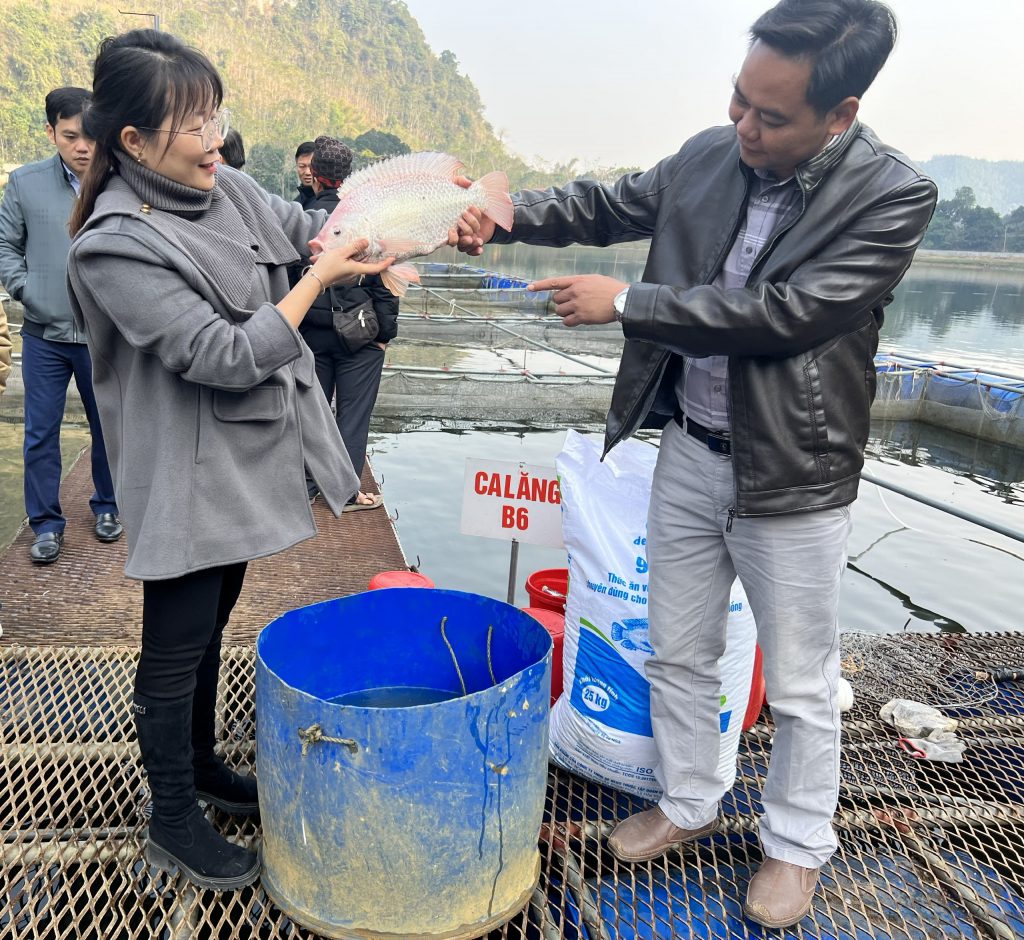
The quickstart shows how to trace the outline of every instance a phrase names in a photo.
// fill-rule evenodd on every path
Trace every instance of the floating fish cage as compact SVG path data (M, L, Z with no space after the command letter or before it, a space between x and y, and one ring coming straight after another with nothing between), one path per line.
M872 416L884 420L914 420L966 434L984 440L1024 448L1024 376L980 370L964 366L887 352L875 358L877 389Z
M857 700L845 718L840 803L835 819L840 849L823 872L812 910L797 926L771 936L807 940L925 940L929 938L1014 938L1024 936L1024 683L992 679L993 666L1024 669L1024 634L943 634L844 640L844 666ZM5 831L0 859L0 936L14 940L177 940L184 937L313 940L317 934L297 924L275 905L260 883L231 893L196 890L180 877L148 867L142 855L143 811L148 799L128 709L137 651L129 648L6 648L0 651L0 812ZM605 851L604 840L616 822L646 804L549 765L538 839L542 870L525 910L488 936L492 940L592 940L707 937L741 939L768 935L744 920L740 908L750 877L762 860L755 833L772 729L767 713L741 740L737 781L722 807L722 830L712 838L653 862L626 866ZM953 705L967 749L960 765L916 760L898 746L895 733L877 718L878 707L895 691ZM254 652L246 647L225 648L218 712L219 751L231 765L248 772L255 766ZM228 817L210 809L212 823L235 843L256 847L263 836L255 820ZM897 684L879 680L872 663L893 662Z
M411 286L401 305L402 312L422 315L450 314L468 310L479 315L520 314L544 315L550 311L550 291L532 292L527 290L529 279L465 265L439 262L420 262L415 265L421 276L421 284Z

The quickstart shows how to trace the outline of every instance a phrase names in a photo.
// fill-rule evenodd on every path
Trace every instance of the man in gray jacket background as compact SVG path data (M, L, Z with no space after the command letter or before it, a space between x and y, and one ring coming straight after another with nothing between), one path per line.
M68 221L77 196L79 182L91 160L94 145L83 136L81 113L90 95L85 88L67 87L51 90L45 101L47 136L57 149L55 156L18 168L10 176L0 210L0 280L13 298L23 303L22 372L25 394L24 482L26 513L36 537L30 549L32 562L49 565L60 557L66 522L60 506L59 491L61 475L60 433L69 382L73 375L86 412L92 439L92 474L95 491L89 503L96 518L93 534L101 542L115 542L122 534L92 384L92 369L85 338L75 326L67 291Z
M516 193L513 231L495 231L492 221L468 215L450 241L475 254L489 240L560 246L575 243L603 245L650 237L651 245L642 280L631 285L597 274L538 280L531 289L555 291L556 311L569 326L620 321L626 340L607 422L607 449L643 426L664 426L648 517L651 719L659 760L655 773L664 793L658 805L621 821L607 841L610 851L626 862L644 862L715 832L724 784L718 772L720 674L731 583L739 575L757 624L774 731L759 830L766 860L750 881L743 912L761 925L779 929L799 922L811 908L820 870L838 846L832 822L838 798L840 740L838 595L875 389L874 355L884 312L928 225L937 197L935 184L858 121L860 100L893 49L898 29L890 8L874 0L783 0L753 23L749 50L734 84L727 125L703 130L654 167L607 185L583 179L557 189Z

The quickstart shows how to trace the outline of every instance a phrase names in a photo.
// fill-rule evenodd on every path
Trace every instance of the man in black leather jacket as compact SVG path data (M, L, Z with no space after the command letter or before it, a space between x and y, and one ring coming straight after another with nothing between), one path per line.
M728 109L732 126L707 129L649 171L628 175L611 186L580 180L563 188L515 194L514 230L506 235L472 210L449 240L473 254L489 239L556 246L578 243L605 245L646 237L653 240L642 281L628 285L605 276L556 277L536 282L534 290L551 289L566 326L621 321L626 341L607 424L606 449L644 426L665 426L648 517L651 715L664 795L658 806L621 822L607 843L625 861L644 861L715 831L723 783L717 773L719 672L731 583L738 574L756 619L775 731L760 832L767 859L751 881L743 911L768 927L789 927L809 911L819 873L838 844L830 822L838 800L840 718L835 695L839 678L838 589L846 558L850 504L856 496L875 387L874 355L883 312L924 234L938 196L934 184L857 120L861 97L889 55L897 32L892 12L876 0L784 0L758 20Z

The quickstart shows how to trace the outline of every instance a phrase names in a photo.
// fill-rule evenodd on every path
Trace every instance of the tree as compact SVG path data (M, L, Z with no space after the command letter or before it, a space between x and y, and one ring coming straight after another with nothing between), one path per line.
M971 212L976 208L976 199L973 189L967 185L957 189L953 199L944 202L948 203L950 216L955 225L962 226Z
M1002 239L999 250L1007 252L1024 252L1024 205L1020 205L1001 219Z
M246 170L264 189L273 194L284 196L291 193L293 187L288 177L292 170L289 152L285 148L275 144L257 143L250 149L247 159Z
M979 251L991 252L1001 250L1005 232L1005 224L993 208L977 206L973 188L964 186L958 189L952 199L939 202L923 243L923 247L944 250Z
M961 236L963 250L988 252L1000 250L1002 241L1003 227L998 213L992 208L975 206L967 215L964 221Z
M353 142L353 149L357 151L368 151L375 156L380 157L407 154L411 152L410 147L394 134L375 129L371 129L359 135Z

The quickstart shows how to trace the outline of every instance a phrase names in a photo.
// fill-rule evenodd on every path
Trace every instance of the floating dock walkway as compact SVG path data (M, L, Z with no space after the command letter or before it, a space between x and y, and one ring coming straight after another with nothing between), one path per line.
M742 739L738 780L723 802L721 833L677 855L634 866L623 865L604 850L604 838L618 819L643 806L637 801L554 768L549 771L539 884L526 910L490 937L516 940L781 937L843 940L1024 937L1024 684L988 677L996 666L1024 671L1024 634L899 635L876 648L906 681L904 691L945 702L967 746L963 764L919 761L899 747L895 733L877 718L878 707L894 692L865 658L863 641L845 660L858 702L845 721L841 800L835 821L841 849L825 869L812 912L795 929L768 932L743 920L739 905L761 858L755 831L772 730L767 714ZM272 905L259 885L224 895L195 889L179 877L149 868L141 855L146 792L128 707L137 653L140 591L121 574L123 548L94 543L87 516L87 463L80 461L65 484L63 504L70 509L66 554L50 569L29 569L25 532L7 550L0 645L0 817L4 829L0 861L0 937L39 940L182 940L186 938L311 940L317 935L297 926ZM400 548L384 511L353 513L336 520L317 505L320 537L252 567L226 639L219 710L220 746L228 761L244 770L253 767L253 637L260 627L285 609L363 588L376 569L403 566ZM219 829L241 844L256 845L259 825L211 812ZM361 846L339 846L339 851L373 851Z

